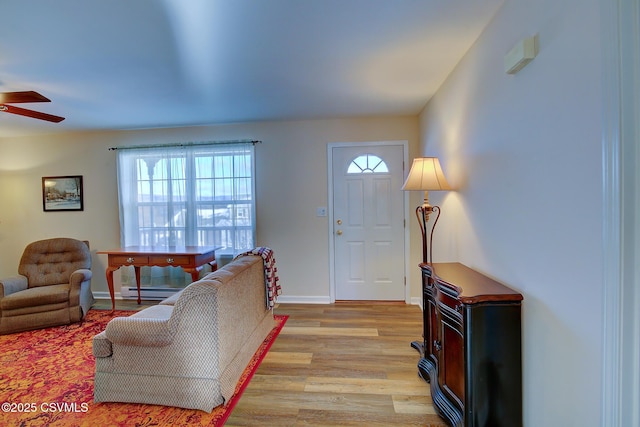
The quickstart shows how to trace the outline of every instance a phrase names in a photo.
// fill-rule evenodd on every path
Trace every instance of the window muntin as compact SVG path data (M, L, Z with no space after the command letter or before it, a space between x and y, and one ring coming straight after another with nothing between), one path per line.
M347 174L374 173L389 173L389 170L385 162L379 157L375 155L371 154L365 154L359 156L352 160L347 169Z

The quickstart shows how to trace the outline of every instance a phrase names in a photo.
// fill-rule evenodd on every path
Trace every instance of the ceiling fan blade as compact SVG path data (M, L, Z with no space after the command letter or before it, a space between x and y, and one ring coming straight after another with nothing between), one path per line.
M29 117L47 121L52 122L58 123L64 120L64 117L57 116L32 110L22 108L9 105L0 104L0 112L5 112Z
M0 103L23 103L46 102L51 102L49 99L35 91L21 91L19 92L10 92L0 93Z

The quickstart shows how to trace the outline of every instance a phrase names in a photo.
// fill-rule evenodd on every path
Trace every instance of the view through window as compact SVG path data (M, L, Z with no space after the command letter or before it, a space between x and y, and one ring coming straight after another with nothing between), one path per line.
M121 228L121 243L125 246L176 246L213 245L222 247L216 254L236 254L254 247L255 237L254 150L253 143L237 144L201 144L124 149L118 150L118 176Z

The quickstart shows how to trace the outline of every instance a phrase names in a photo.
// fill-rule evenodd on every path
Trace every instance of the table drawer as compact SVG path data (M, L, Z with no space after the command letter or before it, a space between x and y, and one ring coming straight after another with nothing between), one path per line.
M149 264L157 266L189 266L192 262L191 257L186 255L154 255L149 257Z
M142 255L110 255L109 258L109 264L112 266L123 266L128 265L141 266L148 265L149 257Z

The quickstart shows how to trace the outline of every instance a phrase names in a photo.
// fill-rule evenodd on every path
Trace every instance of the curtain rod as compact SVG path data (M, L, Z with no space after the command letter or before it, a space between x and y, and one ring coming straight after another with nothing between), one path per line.
M191 142L181 143L154 144L125 146L111 147L108 149L109 151L130 149L149 148L172 147L204 146L211 145L238 144L246 144L250 143L254 145L258 144L263 142L259 140L221 140L219 141Z

